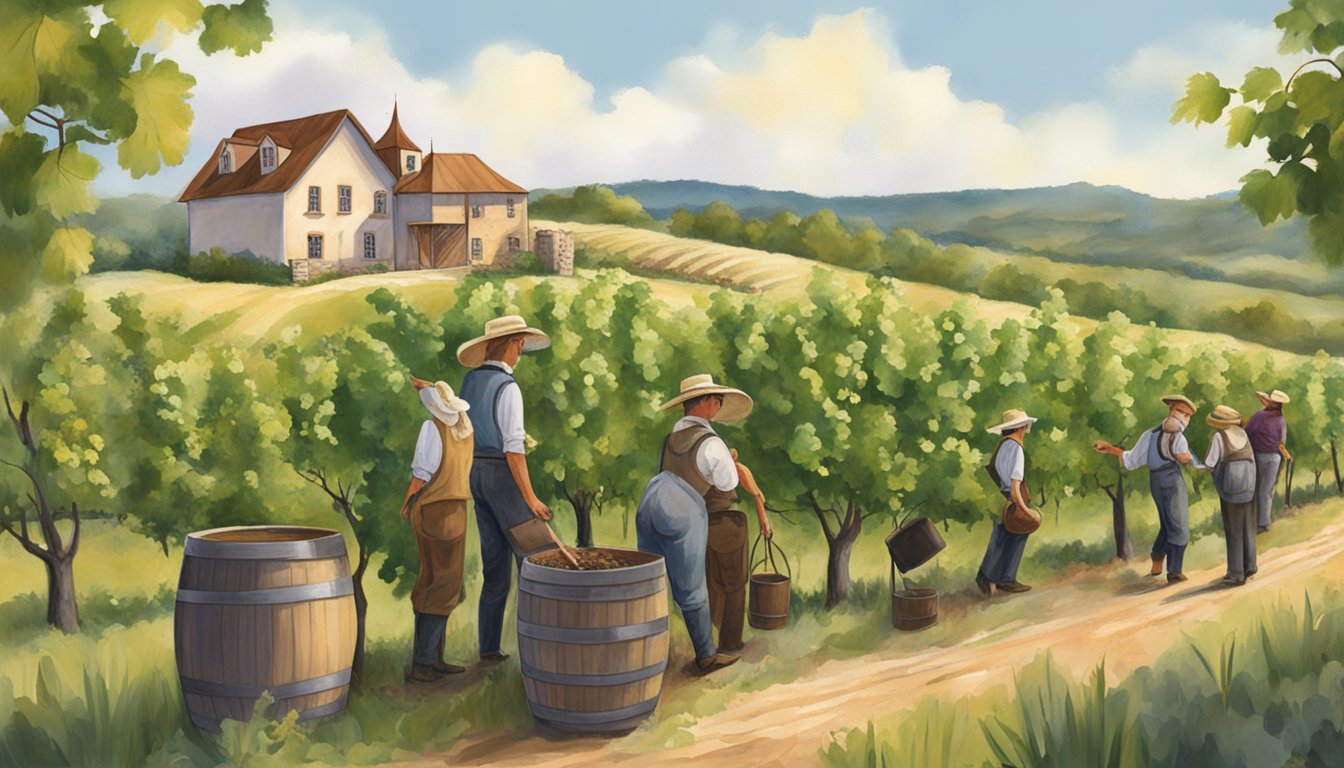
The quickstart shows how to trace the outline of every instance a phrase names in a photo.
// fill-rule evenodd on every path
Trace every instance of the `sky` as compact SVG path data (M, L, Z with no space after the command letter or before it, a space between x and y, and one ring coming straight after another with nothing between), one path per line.
M933 0L860 4L787 0L735 2L444 2L432 0L271 0L276 35L260 54L203 56L191 38L162 39L163 52L195 76L193 143L185 164L137 181L111 168L98 181L103 192L177 194L223 138L238 127L349 107L375 139L386 127L395 97L406 132L426 150L474 152L508 178L531 189L646 179L693 179L829 195L864 195L1089 183L1114 184L1161 197L1198 197L1234 189L1239 177L1262 161L1260 148L1227 150L1223 126L1170 125L1170 110L1191 73L1210 70L1235 88L1251 66L1276 66L1288 74L1303 58L1280 56L1272 18L1287 7L1285 0L1136 0L1115 4L1052 0Z

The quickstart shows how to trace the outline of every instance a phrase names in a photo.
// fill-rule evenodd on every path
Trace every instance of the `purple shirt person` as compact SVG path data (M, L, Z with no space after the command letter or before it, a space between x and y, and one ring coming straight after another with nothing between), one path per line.
M1264 408L1252 415L1245 427L1254 452L1257 470L1257 482L1255 499L1257 530L1264 533L1270 527L1274 491L1281 463L1293 459L1286 448L1287 427L1282 412L1283 405L1291 401L1288 395L1278 389L1270 393L1260 392L1256 393Z

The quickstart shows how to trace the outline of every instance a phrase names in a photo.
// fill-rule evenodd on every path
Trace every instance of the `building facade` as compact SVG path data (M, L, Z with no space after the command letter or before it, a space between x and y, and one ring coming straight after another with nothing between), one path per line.
M424 269L490 265L503 255L528 248L527 190L505 179L472 153L423 153L403 132L394 106L391 124L376 143L348 110L241 128L220 143L179 199L188 205L190 253L220 249L297 267L303 261L303 276L331 271L362 272L381 264L383 269Z

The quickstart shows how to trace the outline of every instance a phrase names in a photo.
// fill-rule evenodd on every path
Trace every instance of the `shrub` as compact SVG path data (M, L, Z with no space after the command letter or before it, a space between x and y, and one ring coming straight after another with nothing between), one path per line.
M577 187L570 196L550 194L531 204L530 215L539 218L590 223L605 223L644 228L655 228L657 223L636 199L629 196L619 196L609 188L593 185Z
M180 254L172 259L170 271L203 282L239 282L269 285L289 285L292 281L290 267L263 260L248 252L237 254L229 254L219 248L213 248L209 251L192 255Z

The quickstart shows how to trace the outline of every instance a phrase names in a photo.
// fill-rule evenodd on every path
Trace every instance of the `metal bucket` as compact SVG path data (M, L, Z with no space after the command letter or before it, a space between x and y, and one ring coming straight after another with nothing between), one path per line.
M919 518L906 525L899 527L886 538L886 544L893 562L901 573L905 573L923 564L945 548L946 544L933 524L926 518Z

